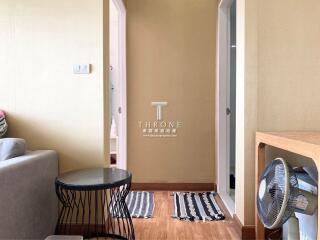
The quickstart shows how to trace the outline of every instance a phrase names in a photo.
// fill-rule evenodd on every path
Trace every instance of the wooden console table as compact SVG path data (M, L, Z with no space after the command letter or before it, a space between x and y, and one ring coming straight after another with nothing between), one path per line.
M261 132L257 132L256 135L256 184L255 182L256 191L257 193L259 180L265 168L265 163L266 145L274 147L297 154L307 157L313 160L319 172L320 166L320 132L271 132L265 133ZM262 224L259 219L256 207L255 212L256 235L256 239L265 239L265 230ZM317 239L320 240L320 230L319 226L320 220L320 215L318 211L318 220ZM318 206L320 206L320 199L318 196Z

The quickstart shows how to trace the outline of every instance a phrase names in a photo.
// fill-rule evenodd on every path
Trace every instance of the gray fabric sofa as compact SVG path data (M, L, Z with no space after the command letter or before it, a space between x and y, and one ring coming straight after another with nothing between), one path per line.
M15 139L0 139L0 232L0 239L44 239L48 236L53 234L57 219L58 209L58 202L55 193L54 181L58 173L58 157L56 152L52 151L35 151L25 152L25 146L23 150L23 139L17 139L18 145L14 143L10 143L2 144L6 141L15 141ZM7 159L11 152L3 153L5 151L13 151L15 157Z

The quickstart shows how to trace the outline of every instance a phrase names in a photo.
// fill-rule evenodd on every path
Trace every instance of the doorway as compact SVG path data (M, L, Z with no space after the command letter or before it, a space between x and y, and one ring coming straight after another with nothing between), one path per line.
M110 150L110 166L111 166L126 170L127 168L127 102L126 79L126 9L123 0L109 0L109 59L110 63L109 78L109 106Z
M222 0L219 5L218 22L218 46L217 89L217 110L216 115L217 149L218 169L217 167L218 183L218 191L230 213L234 213L235 209L236 155L236 81L236 31L236 0Z

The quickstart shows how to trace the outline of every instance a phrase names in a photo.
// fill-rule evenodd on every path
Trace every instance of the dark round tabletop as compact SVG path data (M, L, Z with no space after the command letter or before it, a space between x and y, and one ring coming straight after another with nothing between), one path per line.
M56 178L56 184L60 186L65 189L76 190L98 190L112 188L121 186L125 184L129 184L131 182L132 174L125 170L114 168L94 168L90 169L85 169L68 172L63 174Z

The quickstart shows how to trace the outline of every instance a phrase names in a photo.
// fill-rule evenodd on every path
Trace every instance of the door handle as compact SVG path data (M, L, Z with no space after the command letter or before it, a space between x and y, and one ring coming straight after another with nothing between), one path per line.
M230 108L226 108L226 114L229 115L231 114L231 112Z

